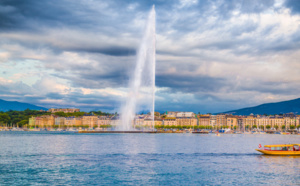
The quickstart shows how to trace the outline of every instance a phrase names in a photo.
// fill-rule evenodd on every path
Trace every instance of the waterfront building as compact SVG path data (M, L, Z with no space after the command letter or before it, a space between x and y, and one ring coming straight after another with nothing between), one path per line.
M58 127L63 127L65 124L65 117L55 117L55 125Z
M89 128L94 128L97 124L98 126L98 117L96 116L83 116L82 119L82 125L85 126L89 126Z
M211 119L210 115L201 115L198 117L199 121L199 125L202 126L212 126L211 123Z
M216 127L218 128L222 128L222 127L226 126L227 123L226 116L225 114L217 114L216 117Z
M144 120L146 117L146 115L139 115L134 118L134 123L133 121L134 124L132 125L137 126L143 126L144 124Z
M262 130L266 130L266 126L269 125L270 125L270 120L269 116L257 116L256 120L257 128L261 129Z
M172 111L167 111L166 113L166 117L170 117L168 118L172 117L176 117L176 116L178 112Z
M144 119L143 126L151 128L152 126L153 128L153 121L151 117L147 117ZM161 126L162 124L162 119L159 118L161 117L155 117L154 122L154 126L157 125Z
M82 118L80 117L76 117L72 116L74 117L68 117L64 118L64 122L66 126L71 127L75 127L82 126Z
M119 116L112 116L110 119L111 122L110 123L113 127L117 127L120 123L120 119Z
M238 122L238 117L236 116L230 115L226 117L226 127L230 128L232 130L237 128Z
M177 117L176 120L176 125L179 126L197 126L197 118L193 117Z
M210 125L212 128L216 128L216 115L210 115Z
M294 126L295 127L299 125L299 118L298 120L296 115L292 115L294 116L286 116L283 118L284 120L285 129L288 130L292 127L290 126Z
M176 117L183 118L195 118L195 114L192 112L177 112L176 115Z
M97 122L98 128L101 128L101 126L106 125L106 126L111 124L110 118L106 116L99 116Z
M271 128L271 129L275 130L279 130L277 129L281 130L283 125L284 125L284 120L283 116L275 115L276 116L272 116L269 118L270 122L269 121Z
M35 118L36 117L31 116L33 117L29 118L29 127L36 127Z
M166 117L163 121L163 125L166 126L177 126L177 122L176 117Z
M30 118L29 122L29 126L31 127L35 127L44 128L53 127L54 123L54 118L51 114L51 116L47 115L42 115L44 116L34 117Z
M250 130L254 128L257 128L256 121L256 117L252 114L243 118L243 122L245 126L246 131L247 130Z
M237 121L237 131L245 132L245 131L244 118L243 120L244 116L238 116Z
M60 112L69 113L80 112L80 109L74 108L57 108L59 109L55 108L52 108L47 111L53 113Z

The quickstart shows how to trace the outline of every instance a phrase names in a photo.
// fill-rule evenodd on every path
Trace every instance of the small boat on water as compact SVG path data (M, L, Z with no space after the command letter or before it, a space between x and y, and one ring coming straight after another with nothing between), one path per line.
M296 155L300 155L300 147L299 149L300 144L280 144L276 145L266 145L262 148L260 144L259 147L261 149L255 149L258 151L264 154L269 155L280 155L278 156L290 155L294 156Z
M199 131L195 131L191 132L194 134L209 134L209 131L203 130Z

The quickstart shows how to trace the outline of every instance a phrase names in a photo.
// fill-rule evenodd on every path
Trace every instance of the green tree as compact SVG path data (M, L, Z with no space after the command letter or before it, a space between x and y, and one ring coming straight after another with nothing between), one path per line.
M10 117L7 113L0 113L0 123L4 123L3 124L10 122L11 118Z
M22 127L28 124L28 120L26 119L24 120L23 120L19 122L18 121L18 126L21 127Z
M284 125L282 125L281 129L282 127L282 130L285 130L286 126Z
M53 114L60 117L67 117L67 114L63 112L57 112Z
M256 129L257 127L257 125L255 123L252 127L252 129Z
M270 125L266 125L266 128L269 129L272 127Z
M290 128L292 130L294 130L295 129L295 125L291 125Z
M277 130L279 128L278 125L276 125L273 127Z

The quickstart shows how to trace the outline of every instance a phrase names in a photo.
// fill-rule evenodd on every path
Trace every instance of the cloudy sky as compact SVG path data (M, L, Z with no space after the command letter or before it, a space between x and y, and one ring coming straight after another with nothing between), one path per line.
M188 0L141 0L137 1L123 0L73 0L0 0L0 99L26 102L46 107L78 107L87 111L96 109L110 112L118 111L120 104L126 97L129 78L134 68L136 57L136 52L142 37L148 14L154 3L156 7L156 45L157 49L156 76L156 110L191 111L204 113L211 112L219 112L271 102L283 101L300 97L300 1L294 0Z

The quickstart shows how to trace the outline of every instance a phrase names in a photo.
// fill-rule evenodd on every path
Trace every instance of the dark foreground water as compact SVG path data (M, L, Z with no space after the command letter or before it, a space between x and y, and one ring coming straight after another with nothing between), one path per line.
M186 134L83 134L61 133L15 132L0 132L0 185L114 185L223 185L256 185L260 184L277 185L300 185L300 157L277 157L261 155L254 150L260 144L300 143L300 136L290 135L223 135L219 137L212 135Z

